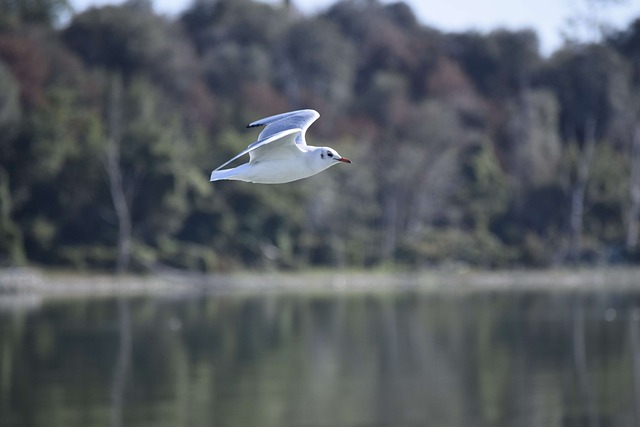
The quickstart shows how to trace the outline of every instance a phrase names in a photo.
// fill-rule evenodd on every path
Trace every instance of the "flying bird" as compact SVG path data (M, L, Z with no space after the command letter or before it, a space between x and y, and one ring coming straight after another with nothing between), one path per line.
M225 180L237 180L255 183L268 184L277 184L291 182L312 176L338 163L351 163L350 159L340 156L333 148L308 146L305 139L305 132L313 122L317 120L320 115L316 110L306 109L279 114L261 119L248 124L247 128L266 126L259 135L257 141L251 144L243 151L214 170L211 174L210 181ZM246 154L250 156L249 162L234 168L226 169L221 169Z

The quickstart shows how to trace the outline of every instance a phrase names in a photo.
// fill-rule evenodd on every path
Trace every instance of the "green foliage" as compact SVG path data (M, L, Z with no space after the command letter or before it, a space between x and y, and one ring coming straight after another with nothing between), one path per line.
M628 184L629 166L625 154L615 150L610 145L600 144L594 157L591 180L588 188L589 212L586 224L586 232L595 239L604 241L612 245L624 241L625 235L625 217L624 209L628 200L629 188Z
M600 137L604 135L612 120L620 113L624 106L619 103L621 95L628 91L629 78L627 65L623 60L614 50L607 46L597 45L575 48L567 48L555 53L543 71L541 79L553 90L560 104L560 127L565 139L577 139L582 142L585 137L585 123L591 119L596 120L596 134Z
M16 29L23 25L32 24L39 24L47 26L53 26L59 22L62 17L72 10L68 0L0 0L0 30L9 29Z
M294 103L308 103L318 99L340 108L348 100L354 80L356 49L351 40L344 38L333 24L325 20L313 20L293 25L285 35L277 50L277 84Z
M19 103L19 86L5 65L0 60L0 136L0 183L0 264L23 264L26 260L23 243L23 234L19 226L12 217L14 206L9 173L7 169L10 162L14 156L13 144L20 122L21 111Z
M18 225L12 218L12 196L10 189L8 174L4 169L0 169L0 264L7 264L20 265L26 262L23 239L23 234Z
M14 134L20 120L21 111L19 103L19 93L20 89L18 84L7 67L0 60L0 131L5 136L0 142L6 141L8 137Z
M462 210L466 214L462 225L480 231L487 231L492 218L505 210L508 200L508 182L499 165L492 146L486 142L467 150L463 155L461 160L462 176L466 181L457 197L459 203L463 205Z
M131 267L141 271L167 266L205 271L282 268L297 269L313 266L366 267L397 264L416 267L452 262L491 267L515 265L546 266L563 259L580 163L591 122L594 126L595 153L586 170L583 213L584 259L618 261L628 232L632 168L629 154L640 103L637 39L638 23L598 44L566 46L546 60L539 55L537 37L532 31L445 34L420 24L407 4L342 0L316 16L300 16L288 8L250 0L197 0L177 20L158 16L147 1L133 1L117 6L94 7L71 17L67 27L55 30L55 17L64 11L65 2L0 2L0 264L34 263L110 270L118 263L119 225L124 211L131 225ZM303 107L317 108L323 116L307 133L311 145L331 145L355 162L351 167L335 167L311 179L280 186L260 186L237 182L208 183L209 171L246 147L258 134L242 127L255 118ZM126 209L115 209L114 189L122 192ZM121 97L113 101L113 81L121 82ZM121 176L120 189L109 177Z
M530 30L511 32L503 30L497 30L484 37L474 32L453 35L450 49L454 58L458 60L466 72L473 80L478 90L485 96L489 97L508 98L527 87L541 61L539 53L537 36Z
M425 267L450 264L475 265L487 268L505 267L514 261L513 253L493 234L485 230L477 230L467 231L457 228L447 228L445 229L428 229L423 231L418 239L408 239L399 245L395 254L399 263L416 267Z

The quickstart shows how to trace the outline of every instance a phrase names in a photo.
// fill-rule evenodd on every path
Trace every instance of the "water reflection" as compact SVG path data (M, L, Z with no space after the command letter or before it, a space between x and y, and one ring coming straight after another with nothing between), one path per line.
M217 296L195 295L189 297L91 300L45 303L37 310L0 313L0 416L3 426L205 426L463 426L626 426L640 423L640 294L636 293L497 292L433 293L406 292L373 294Z
M111 425L114 427L120 427L124 425L123 420L124 396L131 363L132 349L132 328L129 301L123 298L119 298L117 302L118 308L119 332L119 340L117 348L117 357L113 377L113 382L111 386Z

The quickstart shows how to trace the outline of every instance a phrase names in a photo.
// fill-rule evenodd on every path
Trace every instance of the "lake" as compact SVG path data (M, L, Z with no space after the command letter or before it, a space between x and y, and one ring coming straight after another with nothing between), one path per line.
M506 287L488 290L418 290L298 293L294 292L195 292L138 297L48 299L18 308L5 303L0 313L0 423L1 427L57 426L262 426L332 427L489 426L640 426L640 291L625 289L514 290Z

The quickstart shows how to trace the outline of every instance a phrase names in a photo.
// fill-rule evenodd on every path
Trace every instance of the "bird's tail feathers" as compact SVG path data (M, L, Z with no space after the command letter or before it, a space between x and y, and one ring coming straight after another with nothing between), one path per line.
M227 169L223 170L216 170L212 172L210 177L210 181L224 180L229 179L234 179L234 177L237 173L238 172L233 169Z

